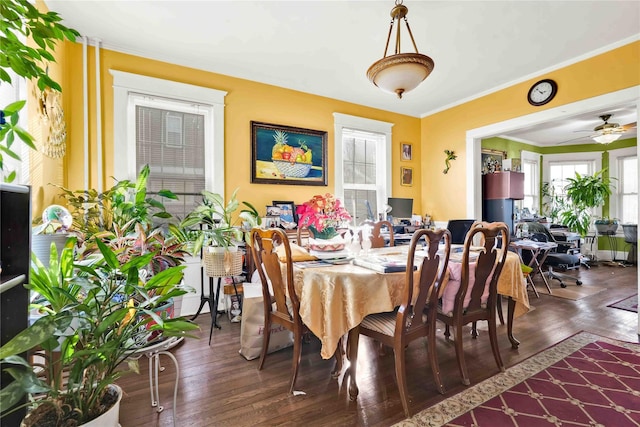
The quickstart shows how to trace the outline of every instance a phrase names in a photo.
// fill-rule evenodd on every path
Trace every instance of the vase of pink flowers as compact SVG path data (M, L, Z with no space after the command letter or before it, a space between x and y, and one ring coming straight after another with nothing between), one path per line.
M307 226L315 241L319 240L323 242L311 242L311 248L318 250L326 250L327 247L333 250L340 250L340 244L344 249L344 242L339 236L338 227L351 220L351 216L343 206L340 200L330 193L323 195L316 195L306 202L298 206L296 211L298 215L298 227ZM336 239L340 239L339 243Z

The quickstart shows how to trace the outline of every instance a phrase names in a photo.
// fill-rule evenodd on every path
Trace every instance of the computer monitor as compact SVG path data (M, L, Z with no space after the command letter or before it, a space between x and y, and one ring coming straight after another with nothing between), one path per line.
M466 235L475 221L476 220L470 219L458 219L454 220L449 220L446 228L450 231L451 235L451 244L463 244L465 240Z
M413 214L413 199L409 198L397 198L389 197L387 203L391 208L389 214L395 221L406 220L410 220Z

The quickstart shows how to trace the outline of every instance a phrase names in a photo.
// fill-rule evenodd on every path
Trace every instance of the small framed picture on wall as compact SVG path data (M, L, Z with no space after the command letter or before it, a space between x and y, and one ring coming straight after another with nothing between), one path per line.
M409 167L402 167L401 170L401 185L406 186L412 186L413 184L413 168Z
M408 161L412 160L412 144L408 143L402 143L401 146L401 160L404 161Z

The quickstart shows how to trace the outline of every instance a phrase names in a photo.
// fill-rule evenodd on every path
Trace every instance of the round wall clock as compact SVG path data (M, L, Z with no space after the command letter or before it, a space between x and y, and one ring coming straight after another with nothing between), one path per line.
M528 93L527 98L529 103L534 106L540 106L545 104L551 101L555 96L557 92L557 83L553 80L549 79L545 79L537 82L531 87Z

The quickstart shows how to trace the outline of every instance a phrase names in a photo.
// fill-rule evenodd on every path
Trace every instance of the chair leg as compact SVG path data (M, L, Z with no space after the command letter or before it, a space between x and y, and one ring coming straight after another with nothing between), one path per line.
M477 326L477 322L472 322L472 326L471 333L473 339L475 339L478 337Z
M404 409L405 415L408 419L411 415L409 409L408 394L406 381L405 360L405 344L394 345L395 368L396 374L396 378L400 395L401 401Z
M445 328L444 335L447 340L451 339L450 338L450 329L449 324L445 324Z
M491 319L491 317L488 321L489 336L492 350L495 360L501 372L504 372L505 370L500 354L497 336L497 329L496 325L495 318Z
M357 385L356 376L357 361L359 338L359 327L357 326L348 332L348 340L347 347L348 357L350 364L348 371L350 378L350 382L348 391L350 400L356 400L359 392Z
M462 339L463 339L462 332L462 325L458 323L455 327L455 334L454 339L456 352L456 356L458 363L459 368L462 379L462 383L465 385L469 385L470 381L468 377L466 365L464 355Z
M300 360L302 357L302 330L293 330L293 359L291 367L292 370L291 375L291 385L289 388L289 394L293 394L293 391L296 385L296 380L298 377L298 370L300 367Z
M265 318L265 322L263 333L263 344L259 363L258 370L262 370L267 355L270 338L271 328L271 322L270 317L268 314Z
M503 315L502 300L502 295L500 294L498 294L497 299L497 308L499 319L502 325L504 325L505 324Z
M295 384L298 374L301 357L302 343L302 339L303 339L301 331L294 331L294 339L292 367L292 376L291 380L289 393L293 395Z
M427 350L429 357L429 361L432 369L434 381L435 381L437 389L439 393L443 394L445 393L445 389L443 385L440 371L436 348L435 328L427 337Z

